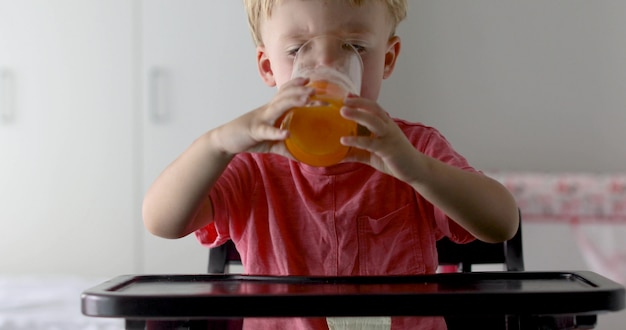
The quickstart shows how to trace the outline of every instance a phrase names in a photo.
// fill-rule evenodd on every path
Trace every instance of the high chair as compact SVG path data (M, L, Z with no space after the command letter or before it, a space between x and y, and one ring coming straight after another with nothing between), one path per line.
M522 237L522 222L521 211L519 211L520 224L514 237L507 241L500 243L486 243L478 240L465 244L457 244L445 238L438 241L437 247L439 266L439 272L476 272L476 268L480 267L485 269L480 271L524 271L524 263ZM541 316L525 317L496 315L487 317L477 317L465 315L446 315L445 319L449 330L464 329L500 329L509 330L532 329L548 330L581 329L593 329L596 322L596 316ZM229 241L223 245L209 250L208 273L238 273L230 268L242 267L240 257L232 241ZM242 320L228 320L218 325L218 320L215 328L221 326L222 329L240 329Z

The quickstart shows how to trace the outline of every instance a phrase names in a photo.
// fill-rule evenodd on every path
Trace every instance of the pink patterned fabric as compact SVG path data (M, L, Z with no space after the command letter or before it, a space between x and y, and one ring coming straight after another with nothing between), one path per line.
M626 173L609 174L569 173L492 172L487 174L504 184L514 195L522 212L523 221L539 223L556 222L569 223L578 246L589 268L617 282L626 284L626 212Z
M487 174L504 184L514 195L522 212L524 220L548 219L561 221L578 222L599 221L626 222L626 173L616 174L562 173L557 174L541 173L508 172L492 172Z

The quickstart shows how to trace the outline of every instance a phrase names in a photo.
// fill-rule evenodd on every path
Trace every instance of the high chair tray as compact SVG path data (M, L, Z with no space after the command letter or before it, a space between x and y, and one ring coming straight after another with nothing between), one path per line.
M486 314L525 315L590 314L622 310L625 304L625 291L623 286L594 272L586 271L562 272L525 272L483 272L404 276L312 277L294 276L256 276L223 274L178 275L122 275L84 291L81 297L83 315L99 317L147 318L206 318L320 316L382 316L477 315Z

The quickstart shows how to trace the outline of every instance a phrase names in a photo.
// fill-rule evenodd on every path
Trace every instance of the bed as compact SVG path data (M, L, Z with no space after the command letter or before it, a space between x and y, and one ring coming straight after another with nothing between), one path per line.
M83 316L80 309L80 295L85 289L101 283L104 279L89 279L71 276L13 276L0 276L0 330L117 330L124 329L123 320L102 318L96 318Z

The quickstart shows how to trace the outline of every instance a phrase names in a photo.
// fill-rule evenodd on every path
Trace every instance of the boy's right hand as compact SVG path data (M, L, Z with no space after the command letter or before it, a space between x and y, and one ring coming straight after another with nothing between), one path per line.
M310 81L306 78L296 78L282 85L278 92L270 102L235 119L217 129L217 143L225 153L232 155L243 152L268 153L273 153L292 158L282 142L288 137L289 131L280 129L280 123L276 122L291 108L304 106L314 93L314 89L305 85Z

